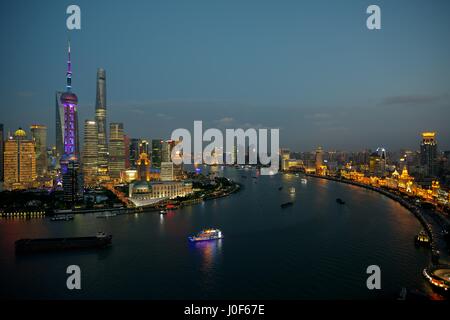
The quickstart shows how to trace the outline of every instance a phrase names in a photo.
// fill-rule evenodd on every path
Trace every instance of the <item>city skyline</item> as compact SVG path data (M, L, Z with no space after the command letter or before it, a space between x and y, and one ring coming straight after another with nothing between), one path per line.
M323 2L296 4L288 3L283 8L269 2L253 13L247 4L236 10L236 3L221 4L216 7L210 4L182 5L172 7L166 4L138 2L135 9L126 8L128 14L137 14L136 10L143 11L150 18L132 22L114 24L123 6L113 3L108 11L101 10L104 3L91 4L81 1L79 5L83 8L83 29L69 34L75 49L73 60L78 72L74 78L79 99L79 123L92 119L96 104L95 73L98 68L104 68L108 74L108 122L122 122L127 136L151 139L170 136L172 129L191 126L193 120L201 119L210 127L226 128L251 127L280 128L280 144L294 150L313 150L317 147L352 151L383 146L390 150L416 148L422 131L437 131L439 148L446 150L450 148L450 133L444 119L448 118L450 96L447 84L450 67L446 58L450 52L448 43L441 41L450 25L443 14L450 4L438 1L436 6L427 6L416 1L390 3L382 1L384 27L379 34L369 33L364 25L364 0L349 4L326 4L330 14L323 14ZM62 49L68 35L56 26L63 21L58 5L44 5L43 16L49 19L52 30L40 20L36 21L42 28L15 27L15 22L6 16L2 21L5 25L2 32L15 28L15 38L22 38L40 57L40 64L23 59L22 44L7 46L0 63L10 78L1 77L2 110L11 109L2 120L6 131L40 122L48 127L49 145L54 143L54 92L61 90L62 71L65 61ZM11 2L8 7L24 17L32 13L32 5L20 11ZM31 72L40 76L43 81L30 81L26 75ZM401 22L406 15L417 22L406 26ZM178 25L167 28L167 22L180 21ZM90 19L100 11L105 13L98 19ZM190 31L189 35L182 33L181 24ZM102 23L113 29L96 28ZM124 37L124 32L135 32L131 37ZM36 46L37 39L48 45ZM202 23L212 25L207 32ZM434 13L433 22L425 18ZM331 29L334 22L341 27ZM242 29L240 36L235 36L238 29ZM239 44L239 51L231 49ZM331 31L335 40L329 40ZM193 41L186 43L185 37ZM117 38L125 43L121 46Z

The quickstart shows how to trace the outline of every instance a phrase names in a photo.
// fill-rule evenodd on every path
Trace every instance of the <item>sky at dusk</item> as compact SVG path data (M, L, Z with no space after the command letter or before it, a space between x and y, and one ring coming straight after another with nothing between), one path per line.
M365 0L327 1L323 0L269 1L220 0L164 1L141 0L49 1L0 1L0 122L8 129L27 128L34 123L46 124L49 129L48 144L54 144L55 92L65 90L66 53L68 36L72 42L73 90L78 96L80 129L82 135L84 119L94 119L96 69L100 67L106 69L108 122L123 122L126 133L132 137L168 138L175 128L193 129L193 120L203 120L205 128L280 128L280 145L299 151L313 150L320 145L326 149L357 150L382 146L391 149L419 147L421 131L430 130L437 131L439 149L450 149L450 16L450 0L397 0L393 1ZM371 4L380 5L382 14L382 30L371 31L366 28L366 8ZM66 27L66 7L75 3L81 7L81 31L68 31Z

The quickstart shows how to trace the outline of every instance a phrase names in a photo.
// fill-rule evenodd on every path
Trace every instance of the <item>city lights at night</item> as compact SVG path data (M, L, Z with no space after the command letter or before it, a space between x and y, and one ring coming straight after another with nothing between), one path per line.
M283 308L299 314L299 302L339 303L373 301L372 308L382 301L439 301L436 306L448 303L450 286L450 41L450 2L442 0L349 1L162 1L156 0L55 2L18 0L1 3L0 106L0 290L1 301L138 300L172 318L262 318L277 315Z

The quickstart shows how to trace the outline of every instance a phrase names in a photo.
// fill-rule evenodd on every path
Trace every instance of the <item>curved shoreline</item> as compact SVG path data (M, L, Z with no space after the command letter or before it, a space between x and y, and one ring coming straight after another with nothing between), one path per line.
M368 185L349 180L327 176L321 176L313 174L306 174L306 176L310 177L323 179L338 182L356 186L364 188L368 190L374 191L383 195L395 201L400 204L409 211L414 214L425 230L431 239L432 263L439 264L439 258L437 258L437 261L433 261L435 259L434 254L438 251L442 252L444 248L440 248L435 236L433 236L437 233L432 227L433 223L429 222L422 212L422 209L416 205L409 202L401 197L394 194L386 190Z
M446 246L439 243L434 235L439 231L433 230L434 224L425 217L422 212L422 209L416 205L409 202L401 197L394 194L386 190L368 185L349 180L327 176L320 176L313 174L306 174L306 176L328 180L356 186L371 190L386 196L400 204L414 215L422 225L431 239L431 250L430 265L422 271L423 275L433 288L440 292L442 286L436 284L436 277L429 274L431 270L442 267L449 268L449 264L448 261L440 262L441 257L439 252L445 252ZM448 295L448 281L446 284L447 288L442 294Z

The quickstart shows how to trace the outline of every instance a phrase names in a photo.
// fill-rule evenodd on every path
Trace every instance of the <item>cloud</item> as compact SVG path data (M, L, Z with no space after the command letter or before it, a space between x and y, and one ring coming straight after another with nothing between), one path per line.
M226 125L230 124L234 122L234 119L231 117L225 117L218 120L215 120L214 122L220 125Z
M408 95L403 95L386 97L380 104L385 106L402 105L428 105L437 103L442 101L449 97L449 94L439 95L435 95L413 94Z
M173 117L164 113L157 113L156 115L157 117L165 120L169 120L173 119Z

